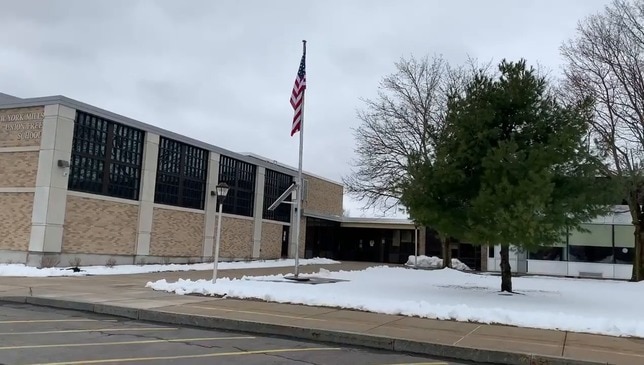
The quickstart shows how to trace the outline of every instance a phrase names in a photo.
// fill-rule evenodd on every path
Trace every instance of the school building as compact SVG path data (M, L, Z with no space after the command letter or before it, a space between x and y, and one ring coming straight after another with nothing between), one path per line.
M292 204L283 204L274 211L266 208L289 187L297 174L296 170L251 154L241 154L186 137L62 96L23 99L0 93L0 258L3 262L26 263L33 266L52 265L68 266L71 260L80 259L82 264L103 264L114 259L117 264L134 263L203 261L211 259L216 228L217 205L216 184L226 182L230 188L223 206L220 258L229 260L293 256L296 245L289 228L293 219ZM338 217L342 215L342 184L306 173L302 197L304 222L310 214L319 217ZM300 250L304 256L306 231L303 223Z
M238 153L181 135L63 96L22 98L0 93L0 262L25 263L32 266L66 266L79 258L82 265L104 265L110 260L117 264L208 261L212 259L217 221L216 185L223 181L231 188L223 204L220 257L224 260L268 259L294 256L296 243L290 228L295 216L294 204L283 204L274 210L267 209L290 185L298 174L296 169L251 153ZM343 186L338 182L305 172L302 199L302 216L300 240L300 257L326 257L335 259L404 264L415 252L432 256L441 256L440 240L430 228L414 226L413 222L405 219L343 217ZM626 212L609 217L600 217L585 225L590 233L573 232L554 246L535 253L511 252L512 267L515 272L624 279L630 277L633 257L633 228ZM452 255L476 271L499 271L499 248L454 241L451 246Z

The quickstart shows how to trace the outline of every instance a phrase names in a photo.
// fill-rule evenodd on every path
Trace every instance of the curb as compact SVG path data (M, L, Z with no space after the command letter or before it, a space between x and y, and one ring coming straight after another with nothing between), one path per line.
M0 302L6 302L26 304L95 313L151 322L189 326L207 329L227 330L266 335L270 335L335 344L438 357L447 359L469 361L477 363L501 365L611 365L605 362L594 362L570 359L559 357L526 353L489 350L393 338L349 332L306 328L217 317L177 313L148 309L139 309L127 307L59 299L23 296L13 296L11 297L0 297Z

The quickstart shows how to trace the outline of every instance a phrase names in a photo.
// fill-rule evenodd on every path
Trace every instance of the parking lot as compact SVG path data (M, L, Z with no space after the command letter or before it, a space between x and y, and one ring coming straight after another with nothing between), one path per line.
M247 334L162 325L93 314L11 303L0 303L0 364L143 364L239 364L243 365L260 364L316 364L320 365L359 364L387 365L392 364L456 365L464 363L447 362L403 354L342 347L271 337L256 336Z

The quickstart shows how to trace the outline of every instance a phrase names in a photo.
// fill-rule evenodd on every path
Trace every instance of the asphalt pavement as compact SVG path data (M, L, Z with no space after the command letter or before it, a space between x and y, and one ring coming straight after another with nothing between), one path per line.
M234 364L245 365L292 364L343 365L400 365L404 364L427 365L465 365L469 363L447 361L398 353L347 347L250 334L163 325L102 315L21 304L5 303L0 305L0 365L46 364L51 365L74 364Z

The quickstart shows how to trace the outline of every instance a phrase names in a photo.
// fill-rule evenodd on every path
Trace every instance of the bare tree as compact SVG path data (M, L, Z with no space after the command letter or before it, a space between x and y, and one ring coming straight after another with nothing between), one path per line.
M644 161L644 79L641 71L644 66L644 1L616 0L601 13L593 15L581 21L577 26L577 37L563 44L561 51L566 61L564 92L568 98L579 100L585 99L594 102L594 115L590 118L592 126L592 134L589 138L606 159L607 167L606 172L607 176L616 178L623 182L624 191L635 230L634 243L635 247L632 281L644 280L644 253L642 249L644 242L644 212L642 208L642 189Z
M402 183L410 177L409 163L411 159L420 157L429 163L433 162L435 147L444 136L447 105L449 95L461 92L465 86L468 73L465 67L452 68L446 60L439 56L417 59L413 57L395 62L396 72L383 78L376 99L362 99L366 107L357 114L362 124L354 131L357 146L356 151L358 158L352 163L353 167L351 174L343 179L348 192L358 199L366 202L364 208L381 208L386 212L392 209L398 209ZM475 68L475 62L471 59L468 66ZM444 257L444 265L449 265L450 259Z
M362 99L366 108L358 112L358 117L362 123L354 132L357 146L356 151L358 158L352 162L353 168L351 174L343 179L348 192L361 200L366 201L365 208L381 207L386 211L396 208L399 203L401 183L408 174L408 162L411 157L420 154L430 161L433 157L434 147L443 134L448 92L462 84L459 80L463 77L461 70L454 69L441 57L435 56L430 61L428 57L420 59L413 58L401 60L395 64L396 72L383 78L376 99Z

